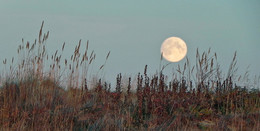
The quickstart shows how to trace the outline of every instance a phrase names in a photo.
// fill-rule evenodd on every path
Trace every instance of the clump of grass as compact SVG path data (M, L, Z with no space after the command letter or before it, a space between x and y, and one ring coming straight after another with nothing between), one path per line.
M75 49L73 54L70 59L62 58L62 53L65 47L65 43L62 45L61 52L57 50L53 55L46 54L46 42L50 33L42 33L43 29L43 22L37 40L32 44L23 40L17 51L18 53L17 66L14 62L14 58L12 58L9 70L6 68L8 61L4 59L5 69L5 73L1 77L2 86L0 89L0 129L3 130L104 130L180 130L213 129L222 130L226 129L233 130L259 130L260 126L259 116L260 106L260 94L259 90L251 90L246 87L242 87L236 84L235 78L236 68L236 52L231 63L227 76L224 78L217 60L216 52L213 56L210 49L201 55L197 49L196 62L195 66L192 66L187 58L182 70L179 65L174 75L179 77L174 77L167 82L167 76L163 75L163 70L167 65L160 67L160 73L152 76L147 75L148 67L146 64L143 75L139 72L136 79L128 77L128 83L123 83L123 78L121 74L118 74L116 80L116 87L112 87L109 83L105 82L98 78L94 85L89 85L88 70L95 59L95 55L94 51L90 52L88 50L89 41L86 45L85 50L82 54L79 49L83 46L81 39ZM98 68L102 71L110 54L110 51L106 57L106 61ZM117 89L113 92L111 88Z

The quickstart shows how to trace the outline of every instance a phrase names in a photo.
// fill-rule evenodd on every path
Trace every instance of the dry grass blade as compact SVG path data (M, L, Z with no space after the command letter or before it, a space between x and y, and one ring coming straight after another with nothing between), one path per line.
M62 48L62 51L64 51L65 43L64 41Z
M107 60L110 54L110 50L106 57L106 61Z
M44 21L42 21L42 23L39 33L38 41L40 45L41 43L41 39L43 26L44 25Z
M98 69L100 70L105 66L103 65Z

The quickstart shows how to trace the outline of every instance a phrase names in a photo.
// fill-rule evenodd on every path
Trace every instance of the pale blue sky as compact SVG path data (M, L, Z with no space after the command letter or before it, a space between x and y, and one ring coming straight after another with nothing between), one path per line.
M164 39L171 36L176 36L180 37L187 43L188 49L188 57L193 61L195 58L195 52L197 47L201 51L206 51L210 46L213 52L217 52L224 73L226 72L235 51L237 50L239 73L244 73L247 66L250 65L250 75L259 75L260 59L259 61L260 51L260 0L254 0L247 1L243 0L213 0L198 0L194 1L174 0L157 1L153 0L132 0L128 1L124 0L95 1L79 0L27 0L21 1L15 0L0 0L0 60L16 55L17 47L21 42L22 37L27 41L33 41L37 36L42 20L45 21L44 29L50 31L50 36L47 45L50 52L60 48L65 41L67 44L66 51L68 52L67 56L69 58L80 38L83 42L90 41L90 49L94 49L97 54L96 65L98 67L104 62L107 52L111 50L111 55L105 68L105 77L109 80L115 80L116 74L120 72L134 77L139 72L143 72L144 67L147 63L149 71L152 75L159 67L160 55L160 46ZM177 66L176 62L167 67L166 72L172 72L172 68ZM178 64L183 64L183 60Z

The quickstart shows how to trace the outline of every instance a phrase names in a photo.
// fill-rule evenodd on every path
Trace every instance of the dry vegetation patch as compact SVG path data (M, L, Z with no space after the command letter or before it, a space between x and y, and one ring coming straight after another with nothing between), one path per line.
M259 90L252 90L247 87L242 87L236 84L234 75L236 71L236 53L231 63L230 69L226 78L221 78L221 73L217 59L217 54L210 56L210 49L201 55L197 50L196 65L191 67L188 59L182 70L180 66L175 74L182 77L174 77L168 82L165 75L163 74L163 70L167 65L162 67L161 71L153 76L147 76L147 67L146 65L143 74L139 73L136 80L129 78L127 83L122 83L122 77L120 73L117 77L116 87L111 87L111 85L99 79L91 87L88 81L88 70L95 58L95 52L88 52L88 42L85 51L82 55L79 49L83 46L80 41L70 59L63 59L57 50L53 55L46 54L46 43L49 33L42 34L43 23L38 38L33 44L27 43L18 47L18 54L23 53L25 57L18 58L16 68L10 65L10 72L1 76L2 85L0 89L0 130L192 130L256 130L260 130L260 94ZM106 62L98 68L102 71ZM192 79L192 74L195 74L195 79ZM64 50L65 44L63 44L62 51ZM7 66L6 59L3 63ZM105 59L108 59L110 51ZM113 92L111 88L116 88ZM64 72L62 66L66 69ZM65 75L64 79L60 78Z

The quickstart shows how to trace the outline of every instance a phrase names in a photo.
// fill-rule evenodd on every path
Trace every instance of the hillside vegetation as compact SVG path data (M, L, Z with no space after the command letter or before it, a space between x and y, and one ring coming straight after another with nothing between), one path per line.
M216 54L212 55L210 49L201 55L197 49L196 63L195 66L191 66L188 59L182 68L179 66L177 71L171 79L162 72L167 65L163 66L160 71L152 76L147 76L147 70L148 66L144 66L144 73L138 73L136 80L130 77L126 78L128 82L123 81L122 75L118 74L115 87L111 87L110 83L98 78L94 81L94 85L89 83L88 74L88 70L95 58L94 51L89 52L88 43L84 46L80 40L70 59L61 58L65 46L65 42L61 49L61 54L58 50L52 55L46 54L46 42L50 32L42 33L43 22L37 39L32 43L23 40L17 51L19 58L10 60L10 67L6 58L3 62L5 70L1 74L0 101L0 129L3 130L192 130L256 130L260 130L260 91L236 84L241 78L235 76L236 70L236 52L231 63L229 71L224 79L218 63ZM102 71L106 62L98 68ZM106 60L108 60L110 52L106 55ZM85 48L85 52L80 51L81 48Z

